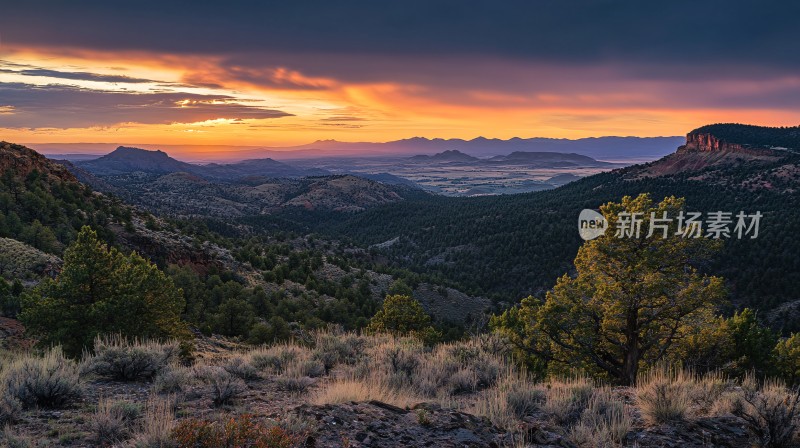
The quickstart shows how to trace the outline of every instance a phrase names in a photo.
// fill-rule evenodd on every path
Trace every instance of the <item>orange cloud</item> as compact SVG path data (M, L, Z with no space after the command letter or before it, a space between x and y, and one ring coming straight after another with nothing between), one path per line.
M0 57L0 88L16 85L35 85L40 91L55 83L61 90L80 93L62 100L63 110L83 114L83 120L70 122L31 106L33 93L16 97L13 105L0 96L0 132L5 140L25 142L114 142L135 144L294 145L327 138L350 141L385 141L418 136L452 138L535 136L569 138L605 135L677 135L703 124L713 122L749 122L766 125L796 125L800 120L800 111L790 106L800 99L800 77L755 80L739 79L707 80L657 79L637 76L613 67L548 66L500 61L409 59L383 64L378 60L355 67L326 72L327 65L306 65L287 59L247 64L220 56L183 56L160 53L91 51L74 49L20 48L3 47ZM94 104L104 104L107 109L90 110ZM335 57L327 57L321 63L335 64ZM117 98L138 100L127 103Z

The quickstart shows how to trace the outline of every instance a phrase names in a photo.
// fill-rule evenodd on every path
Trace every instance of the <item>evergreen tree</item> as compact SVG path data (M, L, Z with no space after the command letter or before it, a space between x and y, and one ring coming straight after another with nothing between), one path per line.
M722 279L699 274L693 265L708 258L716 244L703 238L687 238L676 235L675 221L670 226L664 239L660 233L647 237L650 216L662 217L664 212L673 217L683 208L683 201L670 196L655 206L647 193L636 198L624 197L621 203L609 203L600 208L609 223L616 223L620 212L640 213L644 220L639 236L617 238L612 230L597 239L583 243L575 260L577 275L573 277L564 275L542 301L532 297L525 299L520 306L493 319L492 325L529 353L549 362L552 369L579 367L598 376L626 385L635 384L641 366L653 365L672 352L676 342L714 322L714 307L724 299Z
M125 337L158 338L182 337L187 329L180 319L180 314L184 307L182 292L156 266L134 253L127 256L103 243L94 231L87 227L83 227L76 240L65 252L63 269L56 279L45 281L31 293L23 295L21 319L29 332L38 337L43 345L62 345L68 355L77 356L100 334L121 333Z

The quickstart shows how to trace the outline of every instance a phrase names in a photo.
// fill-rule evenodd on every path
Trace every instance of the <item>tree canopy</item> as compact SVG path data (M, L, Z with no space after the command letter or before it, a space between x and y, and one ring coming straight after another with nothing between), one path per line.
M74 243L65 250L63 269L55 280L46 281L24 297L20 317L29 332L38 337L41 343L47 345L61 344L68 355L77 356L100 334L118 333L126 337L155 338L169 338L182 336L187 329L179 318L184 306L183 292L170 279L153 264L135 253L126 256L115 248L110 248L98 238L96 232L87 227L83 227Z
M641 213L643 218L641 235L621 238L610 232L581 246L575 259L576 276L562 276L543 301L530 296L518 306L493 319L492 326L510 338L521 349L547 363L551 370L578 368L621 384L634 384L641 367L655 364L670 354L677 342L698 331L713 321L715 308L725 297L722 278L700 274L695 267L708 258L718 244L704 238L686 238L676 234L676 222L670 223L666 239L659 231L649 238L647 230L651 215L659 217L665 212L674 217L683 208L684 200L670 197L656 205L647 193L634 198L625 196L620 203L608 203L601 207L602 214L613 224L620 212Z

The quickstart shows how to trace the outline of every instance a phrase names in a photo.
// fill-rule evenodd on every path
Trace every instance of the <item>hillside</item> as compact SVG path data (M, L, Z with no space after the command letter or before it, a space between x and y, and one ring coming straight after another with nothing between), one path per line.
M210 179L219 180L234 180L250 176L279 177L297 177L328 174L321 170L303 170L269 158L246 160L238 163L224 164L213 163L204 165L193 164L176 160L161 150L149 150L121 146L110 153L93 160L67 162L66 167L73 166L100 178L129 175L133 173L158 174L164 174L184 172Z
M381 249L391 266L401 266L447 281L474 294L489 294L498 300L517 299L530 294L541 294L555 283L556 278L572 269L571 262L581 242L573 224L581 208L593 208L626 195L650 192L656 199L671 195L687 198L687 208L705 213L716 211L763 212L762 232L756 240L729 240L708 270L726 277L734 302L766 309L798 298L795 285L800 283L800 261L796 256L800 248L800 206L797 195L800 156L790 151L776 150L756 153L723 149L701 152L681 150L658 161L590 176L550 191L497 197L455 198L430 197L374 209L339 220L296 220L297 225L319 231L351 238L362 244L376 244L392 240L396 242Z
M406 277L413 293L443 326L450 321L464 322L483 314L491 305L485 297L470 296L454 289L437 291L441 284L422 281L406 271L380 272L372 271L373 260L366 250L345 246L334 240L315 241L309 237L288 236L272 227L255 237L249 228L235 223L232 218L270 212L301 210L340 214L428 194L405 186L391 186L353 176L330 176L295 179L262 179L253 185L216 182L185 172L163 174L139 172L115 176L96 176L77 170L89 180L109 184L125 179L114 191L150 209L174 215L197 215L197 220L165 219L81 184L64 166L20 145L3 144L0 165L6 168L0 180L0 202L8 212L0 211L0 229L0 248L0 274L9 280L21 279L32 285L45 276L56 276L60 266L59 256L84 224L94 228L105 241L127 253L134 250L177 278L188 299L186 318L205 331L219 330L214 317L231 301L258 302L244 314L244 324L224 330L226 335L245 337L271 316L309 329L334 323L350 329L362 328L395 281ZM456 299L464 306L451 306ZM209 303L212 294L217 298Z
M236 182L226 182L211 180L193 173L179 172L162 175L142 173L100 177L103 184L94 184L95 188L104 189L104 184L111 186L110 192L116 192L125 200L156 213L172 216L231 218L279 213L283 210L294 208L341 212L362 210L380 205L401 201L405 198L427 194L415 188L399 184L391 185L350 175L291 178L278 178L255 176L241 178Z
M60 254L66 244L71 242L82 225L89 225L103 232L108 238L112 237L106 226L112 221L127 222L131 219L128 210L111 200L106 200L82 184L63 166L47 159L29 148L5 142L0 142L0 237L10 237L24 242L40 250L53 254Z

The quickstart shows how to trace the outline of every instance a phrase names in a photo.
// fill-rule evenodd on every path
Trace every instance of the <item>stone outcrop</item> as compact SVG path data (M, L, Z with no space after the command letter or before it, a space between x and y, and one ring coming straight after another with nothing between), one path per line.
M78 180L71 174L67 168L50 160L33 150L21 145L0 141L0 174L4 173L10 170L16 177L23 178L32 172L37 170L40 174L63 181L74 182Z
M737 143L733 143L725 141L710 133L695 133L693 132L686 135L686 143L678 148L678 153L691 152L732 152L753 155L770 155L772 151L765 149L758 149L750 146Z

